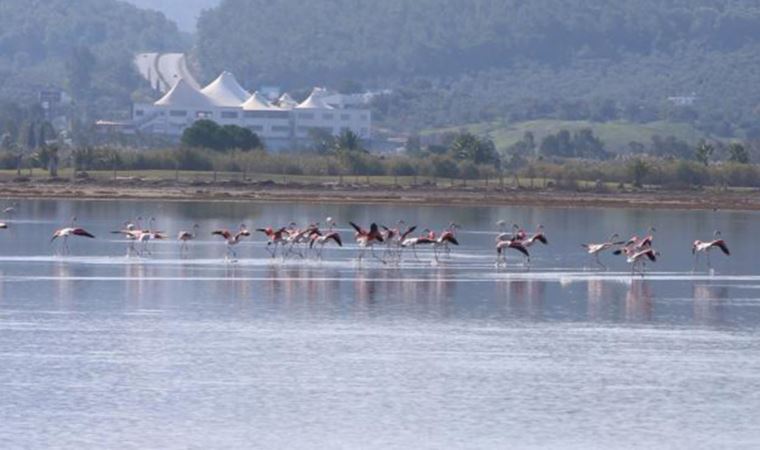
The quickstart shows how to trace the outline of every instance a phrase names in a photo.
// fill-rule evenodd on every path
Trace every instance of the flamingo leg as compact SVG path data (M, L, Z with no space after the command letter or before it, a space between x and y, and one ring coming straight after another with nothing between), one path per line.
M708 269L712 269L710 254L710 253L709 249L706 253L707 265Z

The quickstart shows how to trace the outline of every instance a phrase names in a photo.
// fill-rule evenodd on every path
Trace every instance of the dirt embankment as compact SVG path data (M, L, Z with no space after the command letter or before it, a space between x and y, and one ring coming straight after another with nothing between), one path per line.
M679 191L631 191L611 192L544 190L531 190L493 187L489 188L445 187L428 185L409 187L323 184L302 184L292 183L221 181L216 183L202 182L179 182L168 180L117 179L108 181L98 180L42 180L0 183L0 197L19 198L118 199L169 200L175 201L204 200L278 202L374 203L424 205L521 205L559 207L611 207L634 208L685 209L760 210L760 191L721 191L701 190Z

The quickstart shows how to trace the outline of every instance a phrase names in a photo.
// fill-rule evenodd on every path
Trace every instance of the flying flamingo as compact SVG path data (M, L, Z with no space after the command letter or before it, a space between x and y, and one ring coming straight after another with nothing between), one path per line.
M606 251L615 246L619 246L625 243L616 241L620 236L616 233L611 236L607 242L599 243L594 243L582 244L582 247L586 249L588 254L594 257L597 264L606 270L607 268L601 261L599 258L601 253Z
M335 242L339 247L343 246L342 240L338 232L334 231L335 223L332 218L328 218L327 223L329 227L327 231L323 234L318 229L314 229L310 236L310 249L312 249L316 246L318 246L317 253L317 258L322 259L322 255L325 245L331 240Z
M286 227L281 228L278 230L274 230L271 226L266 228L260 228L255 231L259 232L264 233L267 238L267 244L266 249L274 259L276 256L278 246L283 246L287 243L288 231ZM273 249L269 250L271 246Z
M352 227L356 230L355 237L357 243L360 248L359 258L360 263L363 259L366 248L370 248L371 253L374 258L384 263L385 265L386 262L375 254L374 249L374 244L385 242L376 223L372 223L369 230L364 229L352 222L349 222Z
M530 254L528 249L524 246L523 242L518 239L513 239L511 240L502 240L497 242L496 247L497 255L496 266L499 267L502 262L506 266L507 263L506 258L506 250L511 249L518 251L526 257L529 262L530 260Z
M182 252L188 250L188 242L196 239L198 232L199 228L200 228L198 224L193 224L192 232L184 231L180 231L178 235L178 239L181 243L180 251Z
M4 214L12 221L13 217L17 211L17 207L19 206L19 202L13 202L10 206L6 207L3 211Z
M70 250L68 243L68 238L71 236L76 236L85 237L93 239L96 237L84 229L76 226L77 218L73 217L69 226L69 227L62 228L55 231L51 239L51 244L58 238L63 238L63 243L61 247L62 254L68 254Z
M723 252L725 255L729 256L730 252L726 243L721 237L721 232L716 230L714 233L714 239L711 241L703 241L697 240L693 243L692 252L695 255L694 270L696 270L698 263L700 254L705 252L706 256L708 269L711 269L710 251L716 248Z
M241 224L238 232L234 234L230 231L226 229L212 231L212 235L220 236L225 239L227 246L227 253L226 258L232 257L234 261L237 257L237 255L233 248L241 242L244 237L248 237L251 235L246 226L247 225Z

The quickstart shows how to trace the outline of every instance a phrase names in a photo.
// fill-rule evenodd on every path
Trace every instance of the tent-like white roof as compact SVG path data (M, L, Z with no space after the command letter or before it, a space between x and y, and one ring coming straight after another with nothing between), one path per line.
M160 99L153 104L159 106L183 108L209 108L213 106L212 102L200 91L194 88L184 79L180 78L174 86Z
M279 109L270 104L268 100L256 90L250 97L242 106L243 110L250 111L276 110Z
M296 107L296 109L334 109L333 107L326 103L323 99L326 93L326 90L322 88L314 88L310 96L303 102Z
M216 106L225 107L240 107L240 105L248 100L251 94L241 87L231 72L224 71L217 79L201 90Z
M293 99L288 93L284 93L277 101L278 107L285 109L292 109L298 106L298 102Z

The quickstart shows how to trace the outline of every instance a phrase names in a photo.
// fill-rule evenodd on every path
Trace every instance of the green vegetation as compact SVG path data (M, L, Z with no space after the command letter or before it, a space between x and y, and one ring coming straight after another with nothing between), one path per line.
M375 118L385 126L408 131L501 120L520 122L541 119L605 122L622 120L641 124L662 121L689 124L710 137L760 137L760 123L755 113L760 97L760 5L750 0L607 1L600 4L581 0L404 0L308 1L224 0L220 6L201 15L196 54L208 78L223 69L233 70L247 85L276 84L291 89L315 84L376 86L393 88L393 93L375 101ZM690 96L693 92L696 98L679 105L666 99L672 96Z
M2 0L0 4L0 99L16 101L22 104L36 102L39 90L53 88L66 88L79 105L91 105L97 103L99 115L111 109L125 109L134 91L142 84L133 63L134 53L140 51L160 51L182 47L183 40L175 25L168 21L160 13L142 10L118 0L48 0L44 1Z
M259 137L249 129L234 125L228 125L222 126L211 120L199 120L184 131L181 140L182 145L189 148L205 148L220 151L225 151L236 149L246 151L263 148L263 144Z
M611 152L621 154L631 152L630 142L649 143L656 136L672 136L691 145L697 144L701 138L705 137L704 133L687 124L670 123L662 121L642 124L620 121L601 123L596 123L588 121L570 121L546 119L513 123L493 122L427 130L421 133L424 137L454 132L465 131L490 138L502 153L522 140L526 133L533 134L535 141L539 143L547 136L565 130L572 133L588 129L604 143L605 149Z

